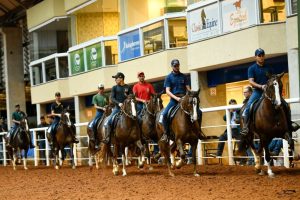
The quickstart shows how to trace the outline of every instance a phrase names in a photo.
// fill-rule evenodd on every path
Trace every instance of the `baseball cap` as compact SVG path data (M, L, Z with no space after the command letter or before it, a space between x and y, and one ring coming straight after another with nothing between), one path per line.
M56 96L61 96L60 92L56 92L55 95Z
M104 84L100 83L99 85L98 83L98 88L104 88Z
M121 72L117 72L117 74L111 77L114 78L123 78L124 80L125 77L123 73Z
M138 78L140 75L144 75L144 73L145 72L141 71L137 73Z
M256 48L255 55L256 56L261 55L265 55L265 51L263 49L259 48L257 50Z

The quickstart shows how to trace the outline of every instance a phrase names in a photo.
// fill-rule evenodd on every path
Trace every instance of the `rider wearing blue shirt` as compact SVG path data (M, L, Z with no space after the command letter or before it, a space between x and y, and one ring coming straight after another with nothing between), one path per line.
M165 89L166 87L166 92L169 97L170 95L170 102L162 112L159 121L163 125L164 129L164 133L161 138L161 141L166 142L168 141L169 131L168 132L167 116L168 112L172 107L177 105L181 100L181 99L186 93L186 92L191 90L190 85L187 78L184 74L180 72L180 64L178 59L174 59L171 61L171 65L173 70L166 78L164 84ZM198 113L198 120L201 120L200 115L203 115L202 114L199 108ZM202 136L198 135L199 139Z
M242 130L241 131L242 137L243 135L242 139L246 138L248 136L249 128L249 114L252 103L261 97L266 87L267 82L268 80L267 73L272 74L273 74L273 69L266 65L265 64L265 51L260 48L255 51L255 53L256 63L250 66L248 70L248 77L250 85L254 88L253 92L248 101L245 109L243 113L242 112L242 117L244 126ZM286 113L290 131L295 131L299 129L299 127L295 122L296 126L294 127L292 126L291 115L288 105L284 99L281 99L285 106L283 106L286 111L285 113Z

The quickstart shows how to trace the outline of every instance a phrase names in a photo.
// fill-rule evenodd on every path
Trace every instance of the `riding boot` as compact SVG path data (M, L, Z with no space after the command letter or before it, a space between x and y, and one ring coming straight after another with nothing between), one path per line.
M284 99L283 101L282 101L284 105L283 107L285 112L288 125L289 131L289 132L293 133L291 132L296 132L300 127L297 123L292 121L291 118L291 110L290 110L288 105Z
M110 140L111 128L109 124L107 124L107 127L106 125L105 129L102 141L104 144L108 144Z
M250 119L249 121L248 116L244 116L242 117L243 123L243 127L240 133L241 133L242 137L243 138L247 138L249 131L249 123Z
M26 132L28 138L30 143L29 146L30 144L30 148L35 148L35 146L32 142L32 140L30 132Z
M169 134L167 133L169 133L168 128L168 124L167 126L166 118L165 120L163 116L162 120L162 122L160 118L160 122L163 124L164 132L161 138L160 139L162 142L167 143L168 143Z
M53 138L52 133L47 132L46 136L48 140L49 146L51 146L52 148L53 142Z

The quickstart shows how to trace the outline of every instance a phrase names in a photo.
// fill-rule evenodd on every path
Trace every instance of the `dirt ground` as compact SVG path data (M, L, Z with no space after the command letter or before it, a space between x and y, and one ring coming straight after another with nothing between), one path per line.
M248 166L230 166L214 165L198 166L198 171L201 177L194 177L192 173L192 165L187 165L179 170L174 170L176 177L169 177L165 166L154 165L154 170L150 171L146 168L139 170L134 165L127 168L127 177L113 176L111 167L102 168L98 170L87 167L78 167L74 170L67 166L57 170L51 167L37 167L29 166L29 170L25 171L21 166L14 172L11 166L5 167L0 167L0 199L42 199L44 200L57 199L63 200L68 199L76 200L89 199L187 199L249 199L253 200L262 199L300 199L300 166L290 169L286 169L282 167L277 167L273 169L276 174L276 178L270 178L266 175L262 176L255 174L254 167Z

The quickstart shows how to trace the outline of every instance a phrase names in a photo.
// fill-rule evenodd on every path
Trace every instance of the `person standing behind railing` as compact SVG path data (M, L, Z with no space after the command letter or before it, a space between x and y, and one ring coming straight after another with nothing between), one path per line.
M5 126L4 119L3 117L0 117L0 133L3 132L7 132L7 126ZM3 135L0 135L0 151L3 151ZM3 152L1 152L0 155L0 164L3 164L3 157L4 159L3 155Z
M37 131L37 138L39 141L38 140L38 145L39 149L45 149L46 146L45 141L45 131ZM48 127L49 125L46 121L44 116L41 116L40 119L40 124L38 124L37 128ZM39 157L44 161L45 165L46 163L45 157L46 159L45 152L46 154L45 150L41 150L39 153L40 156Z

